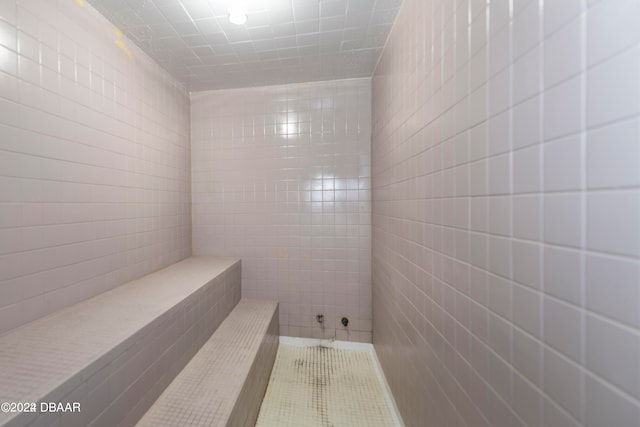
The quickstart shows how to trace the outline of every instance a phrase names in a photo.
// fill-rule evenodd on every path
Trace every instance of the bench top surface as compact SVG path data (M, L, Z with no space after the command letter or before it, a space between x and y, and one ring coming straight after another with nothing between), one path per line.
M122 285L89 299L29 323L0 335L0 401L21 402L36 401L73 377L81 381L79 373L82 369L88 367L143 328L239 261L239 258L201 257L191 257ZM83 372L85 377L91 373ZM3 417L0 413L0 424Z
M197 426L225 425L256 357L260 357L258 351L278 306L278 302L271 300L247 299L243 298L204 345L176 378L172 382L136 426L139 427L188 425Z

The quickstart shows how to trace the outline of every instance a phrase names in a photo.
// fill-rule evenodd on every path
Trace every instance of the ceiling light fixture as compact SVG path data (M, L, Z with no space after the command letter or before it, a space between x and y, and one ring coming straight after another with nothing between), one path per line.
M238 25L242 25L246 23L247 19L247 7L243 5L239 4L231 4L228 9L229 13L229 21L234 24Z

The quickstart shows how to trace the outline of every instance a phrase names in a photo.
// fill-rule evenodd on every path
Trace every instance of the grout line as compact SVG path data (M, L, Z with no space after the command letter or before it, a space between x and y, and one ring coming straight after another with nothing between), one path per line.
M580 125L581 131L579 135L580 147L579 151L580 161L580 184L582 191L580 197L580 219L581 223L580 234L580 303L581 307L580 314L580 360L581 370L579 379L580 383L579 410L580 421L586 423L588 413L587 408L588 397L587 392L587 372L589 372L587 341L588 341L587 328L589 314L587 292L587 279L588 235L587 218L588 204L587 155L587 135L588 131L587 108L587 25L587 7L586 0L580 0L581 12L577 18L580 22L580 94L581 98L580 107Z

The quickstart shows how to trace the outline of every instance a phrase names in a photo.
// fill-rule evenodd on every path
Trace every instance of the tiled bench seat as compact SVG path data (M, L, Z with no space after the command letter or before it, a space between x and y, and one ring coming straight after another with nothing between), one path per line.
M240 259L192 257L70 307L0 335L0 402L35 402L39 408L36 413L0 413L0 426L112 427L134 425L240 301ZM39 413L40 402L80 403L80 413Z
M211 337L138 423L136 427L254 426L268 382L278 348L278 305L276 301L242 299Z

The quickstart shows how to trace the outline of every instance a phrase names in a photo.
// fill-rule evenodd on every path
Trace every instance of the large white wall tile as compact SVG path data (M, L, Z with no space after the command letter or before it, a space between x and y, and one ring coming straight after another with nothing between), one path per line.
M640 186L640 170L637 166L640 156L640 145L636 142L640 140L640 120L634 119L627 121L619 122L589 132L586 151L587 159L587 185L591 188L607 188Z
M579 425L579 423L572 424L572 418L579 422L585 406L583 395L580 391L583 385L584 372L580 366L550 348L546 348L544 352L543 369L543 374L544 392L552 401L545 405L543 425ZM559 408L569 413L564 415Z
M544 145L544 157L543 161L544 167L544 188L546 192L563 191L572 191L581 190L582 182L582 166L585 163L583 158L581 141L579 137L575 136L554 141Z
M588 125L592 127L640 115L640 101L637 96L640 89L640 48L634 48L612 58L589 69L587 77L588 90L587 109Z
M542 149L540 145L535 146L516 151L512 153L513 161L513 193L535 193L540 192L543 178L541 168L542 157L541 153Z
M552 194L544 196L544 240L549 243L566 246L579 247L582 243L582 239L583 221L581 216L582 202L582 197L577 194Z
M594 254L587 257L586 266L586 300L588 309L608 317L640 328L640 286L640 265L629 260L604 255Z
M541 42L541 9L536 1L529 1L521 10L515 11L510 11L513 15L512 23L513 27L512 32L512 39L513 57L518 58Z
M586 351L586 363L590 370L637 399L640 395L640 370L638 370L638 362L640 358L640 334L626 328L622 328L610 321L590 314L587 318ZM611 349L616 349L613 355Z
M582 43L583 27L582 20L577 17L575 19L566 23L557 31L548 36L544 42L544 84L546 88L552 87L561 82L576 75L582 71L582 64L583 56ZM564 3L572 3L568 1Z
M592 5L587 12L587 40L588 64L592 65L638 44L640 40L640 29L636 24L640 18L640 4L633 0L602 0Z
M614 427L624 427L640 424L640 410L634 400L623 394L607 383L606 381L594 376L590 375L587 377L586 390L587 414L587 427L595 427L601 425L606 425Z
M581 106L585 102L581 90L581 77L576 77L551 88L546 91L544 97L544 136L546 141L576 133L580 130L582 125Z
M581 298L584 278L582 273L583 269L582 255L579 251L568 249L546 246L543 253L544 261L543 273L544 285L544 291L549 294L574 304L578 306L581 305Z
M541 103L541 97L537 95L515 106L512 111L513 117L512 125L513 133L513 147L518 148L527 146L541 142L542 138L541 113L540 105Z
M578 362L583 361L583 356L582 352L584 323L583 314L579 309L549 297L545 297L543 303L543 322L544 342L564 355Z
M540 61L541 48L536 46L515 60L512 70L513 88L513 103L516 104L521 102L538 94L541 90L540 84L541 80L540 76L541 72Z
M640 190L598 193L590 194L587 199L587 247L594 250L630 256L637 258L640 257L640 217Z

